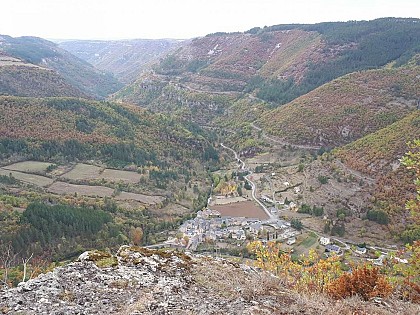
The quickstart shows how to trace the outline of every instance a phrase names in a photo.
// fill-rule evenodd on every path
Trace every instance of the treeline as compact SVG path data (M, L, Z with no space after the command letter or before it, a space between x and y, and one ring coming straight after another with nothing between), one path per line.
M15 253L24 256L30 253L37 255L42 255L49 251L51 255L50 259L62 259L72 255L76 252L81 251L86 247L93 246L100 243L98 239L98 233L104 228L106 224L112 222L112 216L108 213L102 210L89 207L76 207L68 205L54 205L52 206L41 203L30 203L14 225L15 233L0 233L0 240L4 243L11 243Z
M31 235L30 230L39 232L38 236L43 237L36 237L38 233L33 233L36 238L26 238L33 240L42 241L41 243L46 244L55 239L64 237L87 236L91 236L99 231L105 223L112 221L111 215L102 210L82 207L74 207L66 205L58 205L50 206L40 203L30 203L22 215L21 220L22 225L28 224L30 228L21 232L21 236L27 233Z

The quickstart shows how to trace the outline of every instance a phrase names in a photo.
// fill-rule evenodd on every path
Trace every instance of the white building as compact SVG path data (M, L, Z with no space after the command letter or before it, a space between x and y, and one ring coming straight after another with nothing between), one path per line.
M325 246L331 243L330 238L325 237L321 237L319 241L320 244L324 246Z
M287 245L291 245L296 243L296 238L292 237L294 238L289 238L286 243Z

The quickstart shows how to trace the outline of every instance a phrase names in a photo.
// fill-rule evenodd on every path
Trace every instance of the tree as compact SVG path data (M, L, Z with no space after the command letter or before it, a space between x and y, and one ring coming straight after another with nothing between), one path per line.
M238 185L237 188L237 192L239 196L242 196L243 194L242 190L241 185Z
M303 228L303 224L302 223L299 219L295 218L294 217L291 221L291 226L297 230L301 230Z
M3 271L3 279L1 279L1 282L5 285L9 286L9 270L15 263L15 262L17 255L18 254L14 253L13 248L11 243L5 243L1 241L0 242L0 266Z
M140 245L143 237L143 230L139 227L135 227L137 228L132 228L130 231L130 235L131 241L132 241L134 245Z
M252 186L251 185L247 180L244 185L244 188L247 190L252 190Z
M23 269L23 273L22 282L25 282L26 281L27 269L28 262L32 259L33 255L33 253L27 258L22 258Z

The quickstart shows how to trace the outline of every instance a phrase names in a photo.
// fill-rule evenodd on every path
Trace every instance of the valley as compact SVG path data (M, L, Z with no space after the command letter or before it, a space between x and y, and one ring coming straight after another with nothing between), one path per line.
M418 149L412 145L420 136L420 55L418 49L420 29L418 19L387 19L360 22L277 25L235 33L218 33L187 40L66 41L57 44L39 38L0 36L0 251L13 253L13 264L0 272L4 283L16 285L22 277L21 259L36 258L30 268L34 274L75 258L86 250L99 249L110 253L125 244L178 250L225 257L242 262L257 258L251 247L260 242L266 249L274 246L296 264L313 253L324 259L337 255L342 270L348 270L352 262L370 262L378 267L395 258L406 259L399 251L419 240L418 201L418 170L406 160Z

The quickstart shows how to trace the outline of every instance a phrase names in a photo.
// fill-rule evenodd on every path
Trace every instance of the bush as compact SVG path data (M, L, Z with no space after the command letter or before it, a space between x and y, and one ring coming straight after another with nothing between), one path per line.
M318 176L318 181L322 184L327 184L328 182L328 177L321 175Z
M369 210L367 213L367 219L373 221L377 222L377 223L385 225L389 223L389 219L388 214L380 210Z
M366 301L374 297L381 297L386 298L391 294L393 289L392 287L385 277L379 274L379 269L375 267L374 268L364 265L359 267L352 272L343 274L337 279L327 285L326 290L328 294L334 298L339 299L346 298L351 296L358 295Z

